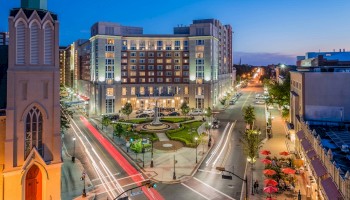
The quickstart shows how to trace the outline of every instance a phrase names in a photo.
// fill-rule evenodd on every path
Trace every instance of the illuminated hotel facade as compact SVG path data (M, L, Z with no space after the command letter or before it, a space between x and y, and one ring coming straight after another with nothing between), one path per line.
M166 35L151 35L143 34L143 29L139 27L127 27L115 23L99 22L93 25L91 29L90 82L89 94L83 94L90 97L89 108L90 114L95 115L113 113L118 113L125 103L130 102L134 109L143 109L152 108L157 100L159 106L178 109L182 102L187 102L191 108L205 108L215 106L220 98L228 91L232 89L235 77L232 68L232 29L230 25L223 25L217 20L211 19L195 20L190 26L174 27L174 34ZM82 93L86 90L77 90Z

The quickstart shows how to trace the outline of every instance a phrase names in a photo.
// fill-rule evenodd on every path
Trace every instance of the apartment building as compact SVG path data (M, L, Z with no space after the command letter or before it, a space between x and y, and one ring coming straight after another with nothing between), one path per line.
M213 107L218 103L218 99L228 91L232 89L235 77L232 72L232 29L230 25L223 25L217 20L211 19L195 20L190 26L174 27L174 34L164 35L143 34L143 29L139 27L129 27L114 23L98 22L92 26L90 41L91 45L90 80L91 85L90 104L90 114L100 115L106 113L117 113L125 103L130 102L134 109L143 109L152 108L156 102L162 107L179 108L182 102L187 102L193 108Z
M0 45L8 45L9 39L9 32L0 32Z
M308 193L309 197L327 199L350 199L350 155L349 151L350 141L350 101L350 91L344 86L350 84L350 67L332 66L334 67L302 67L295 71L290 72L291 76L290 117L290 122L294 125L296 134L294 142L299 156L305 161L309 174L310 180L308 180Z

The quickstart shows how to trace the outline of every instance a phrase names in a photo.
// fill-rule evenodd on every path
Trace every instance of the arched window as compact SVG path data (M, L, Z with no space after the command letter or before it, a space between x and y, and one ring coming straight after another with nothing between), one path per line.
M39 26L37 22L33 22L30 27L30 63L33 64L38 64L39 62Z
M53 29L52 24L48 23L46 23L44 27L44 64L52 64L53 62Z
M27 115L25 125L25 157L26 159L30 152L33 147L36 147L41 156L43 156L42 134L43 120L42 114L38 108L34 106L29 112Z
M16 64L24 64L25 62L25 25L23 21L19 21L16 27Z

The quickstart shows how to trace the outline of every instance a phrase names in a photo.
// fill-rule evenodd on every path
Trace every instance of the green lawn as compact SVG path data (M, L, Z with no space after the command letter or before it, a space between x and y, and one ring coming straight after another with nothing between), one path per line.
M126 120L125 122L129 123L138 124L150 122L153 120L149 118L138 118L134 119Z
M196 146L194 138L197 137L199 137L197 131L198 127L204 123L200 121L195 121L197 122L193 122L184 124L183 123L181 128L177 130L170 130L166 132L167 135L170 139L179 141L183 142L186 146L190 147L194 147Z
M165 122L173 123L177 123L184 122L189 120L189 118L181 117L169 117L164 118L161 118L160 121Z

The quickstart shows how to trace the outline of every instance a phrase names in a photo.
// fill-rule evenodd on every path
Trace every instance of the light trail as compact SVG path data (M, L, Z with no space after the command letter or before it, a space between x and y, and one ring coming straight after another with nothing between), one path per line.
M214 167L218 160L221 156L223 152L226 148L226 146L229 140L230 134L231 136L232 129L233 129L235 125L237 120L235 122L231 124L230 128L226 137L226 139L224 145L221 149L220 153L219 154L216 158L212 165Z
M131 176L140 173L131 165L109 141L101 135L95 127L91 125L91 124L85 117L81 116L80 115L80 119L83 123L94 136L106 150L114 159L125 172L130 176L135 183L146 180L145 178L140 175L141 176ZM164 198L153 188L149 189L145 187L142 187L142 190L148 199L155 200L163 200ZM139 185L141 184L136 184Z
M209 158L206 162L206 166L208 166L213 158L214 158L215 154L216 154L220 147L223 142L223 140L225 136L228 126L229 128L230 123L228 123L225 128L223 134L222 138L221 138L219 143L217 145L215 149L211 154Z

